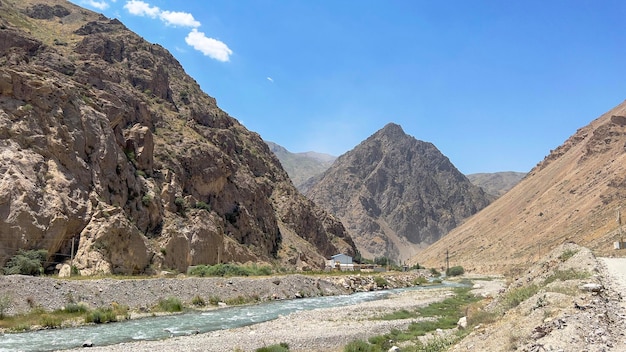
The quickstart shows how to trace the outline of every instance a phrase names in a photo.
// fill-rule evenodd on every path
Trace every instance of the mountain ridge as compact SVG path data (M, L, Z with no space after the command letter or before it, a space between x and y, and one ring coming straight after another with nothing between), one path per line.
M308 197L331 213L339 217L349 231L362 255L368 257L386 256L396 261L402 261L437 239L469 216L489 203L489 199L480 188L471 184L432 143L424 142L407 135L398 124L389 123L348 152L338 157L334 164L321 175L306 193Z
M265 262L296 268L322 268L325 258L338 252L354 254L355 247L341 223L301 195L294 187L279 162L258 134L250 131L218 107L215 99L205 94L171 54L161 46L149 43L127 29L118 19L110 19L65 1L1 0L0 5L0 137L2 161L0 173L0 265L21 249L48 249L48 262L61 265L64 272L70 272L68 258L73 257L73 268L83 274L106 273L153 273L163 269L185 272L190 265L230 262Z
M535 166L523 180L504 195L443 238L412 259L412 261L441 267L447 250L450 256L450 262L474 271L499 273L508 272L519 272L535 259L545 254L558 245L570 241L591 248L596 255L625 255L613 249L612 242L619 240L616 213L626 196L626 149L626 101L622 103L581 128Z

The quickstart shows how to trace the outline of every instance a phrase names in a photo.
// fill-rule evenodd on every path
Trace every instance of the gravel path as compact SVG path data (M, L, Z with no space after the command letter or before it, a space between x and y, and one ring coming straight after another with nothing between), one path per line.
M604 265L610 277L611 281L614 285L614 290L618 290L625 299L626 297L626 258L599 258Z

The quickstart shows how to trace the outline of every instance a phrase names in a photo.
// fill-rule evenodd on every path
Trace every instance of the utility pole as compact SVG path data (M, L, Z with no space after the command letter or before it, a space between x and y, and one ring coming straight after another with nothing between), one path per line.
M75 237L72 238L71 246L71 250L70 257L71 257L70 262L70 270L69 277L71 277L73 269L73 263L74 251L75 241Z
M619 246L621 248L623 241L623 234L621 218L621 206L617 207L617 220L619 233L620 237L620 241Z
M448 275L449 269L449 251L450 250L446 249L446 276Z

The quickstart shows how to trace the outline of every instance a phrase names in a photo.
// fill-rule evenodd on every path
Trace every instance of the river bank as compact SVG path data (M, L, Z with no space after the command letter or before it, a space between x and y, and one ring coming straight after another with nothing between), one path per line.
M191 307L194 299L199 297L205 302L220 302L223 307L227 302L250 303L287 299L347 294L355 292L414 286L422 278L428 275L424 270L405 273L389 273L374 275L356 273L332 276L310 275L285 275L266 277L203 278L195 277L112 279L61 279L46 277L35 277L18 275L0 276L0 297L7 297L10 303L3 313L7 315L24 314L36 307L48 311L60 309L71 303L83 303L92 309L109 307L119 305L128 307L132 317L145 315L162 300L171 297L177 298L186 306Z

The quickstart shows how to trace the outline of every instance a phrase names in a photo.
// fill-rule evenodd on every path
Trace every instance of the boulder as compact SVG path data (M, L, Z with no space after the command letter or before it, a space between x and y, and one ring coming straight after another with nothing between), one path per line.
M465 316L459 319L457 323L457 327L460 329L466 329L468 324L467 321L467 317Z

